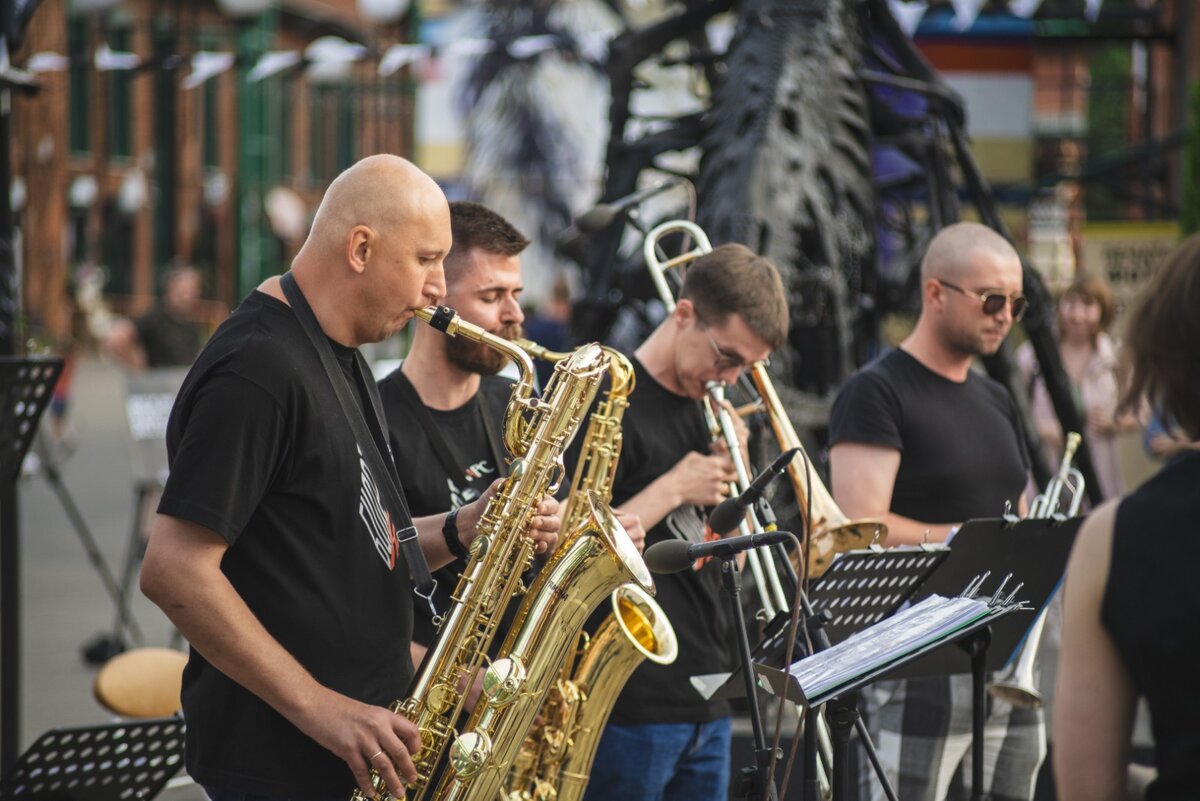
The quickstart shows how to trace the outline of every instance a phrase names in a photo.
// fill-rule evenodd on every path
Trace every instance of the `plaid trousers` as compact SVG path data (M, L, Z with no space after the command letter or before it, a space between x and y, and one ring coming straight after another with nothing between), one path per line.
M968 674L933 678L878 682L863 690L863 714L885 770L900 801L956 801L970 798L972 723L972 679ZM994 801L1031 801L1039 768L1047 753L1043 711L1018 708L989 696L984 731L984 789ZM882 801L886 796L865 754L860 759L860 798Z

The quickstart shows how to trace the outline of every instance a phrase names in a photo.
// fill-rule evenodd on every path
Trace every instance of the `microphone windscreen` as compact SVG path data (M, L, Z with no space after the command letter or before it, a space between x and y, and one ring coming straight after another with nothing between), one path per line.
M643 555L643 560L646 566L651 572L663 574L680 572L691 567L694 561L688 555L690 545L687 541L675 539L658 542L646 549Z
M745 508L738 503L738 497L724 499L711 513L708 520L709 527L716 535L723 536L738 528L745 517Z

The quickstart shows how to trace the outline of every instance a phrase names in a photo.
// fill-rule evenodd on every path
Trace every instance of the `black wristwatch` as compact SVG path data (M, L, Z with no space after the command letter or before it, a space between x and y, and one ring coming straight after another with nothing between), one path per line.
M460 508L455 508L447 514L442 530L442 533L449 551L457 559L467 560L469 556L469 552L459 538L459 534L457 524L457 516Z

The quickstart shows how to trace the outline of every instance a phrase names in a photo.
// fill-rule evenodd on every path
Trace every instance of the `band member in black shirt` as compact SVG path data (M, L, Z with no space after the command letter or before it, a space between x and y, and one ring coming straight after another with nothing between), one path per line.
M444 336L424 325L415 328L412 346L401 367L378 383L395 452L405 455L396 465L414 516L455 510L479 497L497 477L505 475L509 458L502 440L505 413L514 382L497 374L509 360L504 354L475 341ZM522 289L520 254L530 242L503 217L479 203L460 201L449 204L453 244L444 262L446 293L443 303L455 309L462 318L508 340L521 336L524 317L520 304ZM413 662L418 665L436 636L428 611L419 605L414 609ZM458 552L454 561L434 573L438 581L439 607L444 609L465 565L465 552ZM636 542L644 535L635 517L619 517Z
M435 568L451 560L440 515L411 521L401 492L391 492L388 444L376 410L378 398L356 347L391 336L412 318L413 310L438 301L445 293L442 262L451 245L448 205L438 185L412 164L395 156L369 156L332 181L289 274L266 279L218 329L193 366L177 398L167 431L171 468L143 565L141 589L164 610L192 645L181 694L187 726L187 770L214 798L345 798L355 785L370 794L369 768L374 768L397 796L415 776L410 756L420 745L414 725L384 706L406 693L412 672L409 649L413 601L406 550L415 523L418 550ZM557 503L547 498L540 503L533 534L543 551L557 539ZM464 546L473 536L486 496L464 507L457 522ZM351 420L366 420L361 437L351 428Z
M700 402L710 381L734 382L746 366L767 356L786 341L788 312L781 279L774 264L740 245L723 245L689 265L676 308L633 354L636 384L623 419L623 446L615 478L613 501L639 516L647 529L647 545L673 537L698 542L706 538L706 508L720 503L736 473L724 444L712 445ZM596 754L586 799L715 801L728 798L731 733L728 702L706 700L690 683L691 676L730 670L736 659L732 647L734 636L721 592L719 564L715 560L698 569L655 577L656 595L678 637L679 656L671 666L644 662L630 678L616 703Z
M838 393L830 418L831 491L839 507L851 518L884 517L889 528L889 545L942 541L967 518L1000 517L1008 504L1023 515L1028 462L1013 401L1000 384L971 368L976 357L995 353L1025 308L1021 262L1013 247L995 231L975 223L959 223L943 229L932 241L920 267L924 305L913 333L896 348L855 374ZM968 758L971 735L971 680L969 675L922 680L879 682L864 693L871 731L898 797L915 801L939 801L946 796L961 764ZM1046 749L1041 713L992 700L986 726L985 791L998 801L1029 799ZM865 773L875 798L882 798L882 787Z

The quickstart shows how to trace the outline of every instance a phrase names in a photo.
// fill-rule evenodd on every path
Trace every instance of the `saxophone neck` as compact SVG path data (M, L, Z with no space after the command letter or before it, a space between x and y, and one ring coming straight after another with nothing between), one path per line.
M519 378L513 389L505 429L505 445L514 456L520 456L523 452L522 444L526 438L525 421L519 410L530 406L534 390L535 372L531 356L519 343L526 340L511 341L491 333L479 326L464 320L450 307L438 306L415 310L414 315L434 328L449 336L462 336L481 343L508 356L518 366Z

